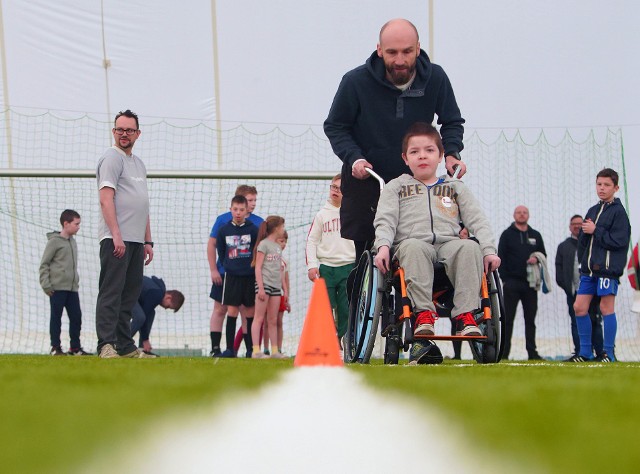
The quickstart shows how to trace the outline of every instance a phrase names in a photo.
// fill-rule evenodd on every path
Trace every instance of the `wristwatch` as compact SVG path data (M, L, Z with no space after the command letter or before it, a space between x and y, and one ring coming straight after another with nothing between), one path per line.
M144 245L150 245L153 249L154 245L154 242L152 241L146 241L145 240Z

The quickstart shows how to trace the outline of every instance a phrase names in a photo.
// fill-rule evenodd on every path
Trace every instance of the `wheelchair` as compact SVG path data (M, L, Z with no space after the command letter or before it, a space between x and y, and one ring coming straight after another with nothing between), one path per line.
M398 364L400 351L407 352L415 339L463 341L468 341L474 360L481 364L496 363L501 360L504 348L504 329L505 323L502 291L497 270L483 276L478 308L473 313L482 336L437 335L425 336L414 336L412 327L415 319L406 290L403 269L392 258L393 264L392 270L383 275L374 265L374 253L365 250L355 270L354 285L351 297L347 332L345 336L344 360L348 363L369 363L374 348L379 326L381 326L381 336L385 339L384 364ZM453 298L455 291L445 272L444 265L439 262L434 265L433 301L439 318L450 318L453 307ZM401 301L401 308L396 308L398 301Z

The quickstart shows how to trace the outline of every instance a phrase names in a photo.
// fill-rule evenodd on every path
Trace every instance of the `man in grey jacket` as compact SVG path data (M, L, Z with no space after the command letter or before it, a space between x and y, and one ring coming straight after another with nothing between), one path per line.
M60 220L63 230L47 233L48 240L42 257L39 271L40 275L40 283L43 290L50 298L50 325L51 355L62 356L67 354L61 349L61 327L63 310L66 309L69 320L69 328L70 342L69 355L90 355L82 349L80 341L81 323L82 316L79 299L79 277L77 269L78 255L77 245L74 237L79 230L81 221L79 213L73 210L68 209L62 212Z

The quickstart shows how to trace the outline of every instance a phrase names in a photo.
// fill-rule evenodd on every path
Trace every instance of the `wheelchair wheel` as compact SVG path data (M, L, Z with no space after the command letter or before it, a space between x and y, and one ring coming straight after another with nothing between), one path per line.
M477 362L483 364L500 362L504 347L504 342L503 338L505 321L504 314L504 308L500 283L497 272L495 271L487 276L487 283L489 294L491 313L492 316L490 320L479 323L479 327L483 335L487 335L488 339L482 342L476 341L469 341L473 357Z
M365 251L362 256L358 265L353 292L350 304L348 325L345 340L345 349L344 354L345 362L353 363L357 362L368 363L372 354L379 322L381 298L378 297L379 273L373 262L373 256L369 251Z

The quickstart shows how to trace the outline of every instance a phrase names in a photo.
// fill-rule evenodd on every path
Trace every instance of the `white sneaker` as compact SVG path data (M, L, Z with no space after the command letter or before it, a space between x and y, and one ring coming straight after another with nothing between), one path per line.
M273 359L286 359L289 357L285 354L280 352L276 352L271 355L272 360Z
M127 354L126 354L119 357L126 358L157 358L158 356L154 354L147 353L142 350L138 348L133 351Z
M272 356L267 355L263 352L254 352L252 355L252 359L268 359Z
M106 358L104 359L115 358L120 358L120 357L113 346L113 345L109 344L105 344L101 349L99 355L100 358Z

